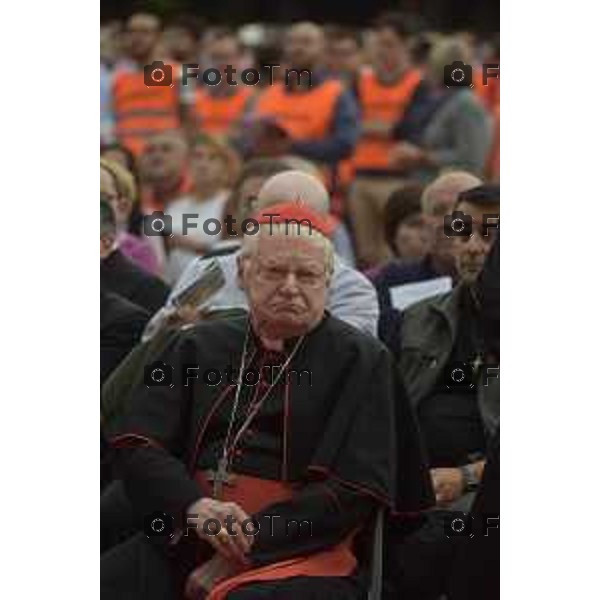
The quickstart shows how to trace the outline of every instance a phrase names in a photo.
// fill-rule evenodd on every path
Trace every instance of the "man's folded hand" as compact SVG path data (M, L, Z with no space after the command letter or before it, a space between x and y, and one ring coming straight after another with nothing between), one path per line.
M188 526L194 524L195 531L199 538L211 544L215 550L225 558L243 565L248 564L245 556L251 548L254 538L250 535L246 535L242 529L242 523L251 517L238 505L232 502L223 502L209 498L202 498L190 506L187 512Z

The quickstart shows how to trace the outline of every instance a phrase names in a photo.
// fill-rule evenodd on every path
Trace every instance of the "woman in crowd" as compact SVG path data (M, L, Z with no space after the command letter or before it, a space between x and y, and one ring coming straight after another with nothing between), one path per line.
M100 183L101 191L107 198L115 212L119 232L117 242L122 253L139 266L152 274L161 275L161 264L158 244L144 234L143 229L143 218L139 205L136 181L134 175L120 163L106 158L100 158Z
M101 157L110 161L118 163L129 171L133 176L139 189L139 180L135 156L133 154L129 149L117 142L103 145L101 151Z
M427 253L429 242L428 236L421 212L420 198L424 187L417 183L410 183L400 189L396 190L390 195L384 210L384 232L386 241L392 253L396 259L420 259Z
M221 239L225 206L238 171L239 161L234 151L225 143L206 135L200 135L194 143L190 157L190 169L194 190L191 194L174 200L166 206L165 213L171 216L173 235L165 238L168 249L166 276L169 282L176 282L189 262L198 256L202 256L212 249Z
M393 257L390 261L372 269L366 272L368 277L373 278L379 274L395 266L401 260L421 259L427 253L430 243L429 235L423 219L420 200L424 188L420 183L411 182L391 193L384 209L383 218L384 235L386 242L392 253Z

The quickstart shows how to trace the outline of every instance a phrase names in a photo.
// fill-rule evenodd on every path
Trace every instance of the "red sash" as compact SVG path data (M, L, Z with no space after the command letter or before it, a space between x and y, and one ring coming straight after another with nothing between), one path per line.
M215 586L205 600L224 600L227 594L237 587L251 582L279 580L299 576L329 577L349 576L358 564L351 549L353 533L342 542L333 548L304 557L299 557L249 570L238 575L225 579ZM261 479L244 475L236 475L234 485L223 487L223 502L236 502L249 514L253 514L274 503L289 500L294 492L290 484L277 481ZM203 472L197 472L195 478L207 494L212 489Z

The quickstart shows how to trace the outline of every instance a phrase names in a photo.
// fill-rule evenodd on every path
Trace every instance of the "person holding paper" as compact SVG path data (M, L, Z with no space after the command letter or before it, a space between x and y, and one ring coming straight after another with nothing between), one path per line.
M487 446L499 427L499 367L496 356L491 356L485 343L486 326L478 277L495 240L499 225L500 193L497 185L482 185L459 194L454 210L464 213L466 222L473 220L463 235L449 235L459 281L453 290L416 303L402 314L399 343L396 349L402 381L416 415L423 440L436 499L436 508L428 516L422 528L407 538L391 537L389 548L390 573L408 573L405 578L397 581L394 593L406 600L438 599L445 591L445 580L454 557L455 547L447 534L448 518L455 511L468 512L482 476Z
M400 312L416 301L450 290L456 278L456 272L450 239L443 233L444 217L450 214L460 193L482 184L481 180L466 171L453 171L440 176L425 188L421 197L421 211L429 232L430 246L428 253L422 259L412 260L393 260L386 264L372 279L377 291L381 314L378 330L379 337L393 352L398 346ZM407 284L414 284L429 281L429 285L408 287Z

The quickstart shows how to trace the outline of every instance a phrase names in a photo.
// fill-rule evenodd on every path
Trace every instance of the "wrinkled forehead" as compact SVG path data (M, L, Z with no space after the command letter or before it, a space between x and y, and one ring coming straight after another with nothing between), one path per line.
M262 263L282 266L289 265L315 265L325 266L325 247L308 238L290 234L277 234L271 235L264 231L257 240L256 255ZM268 232L268 223L266 226Z

